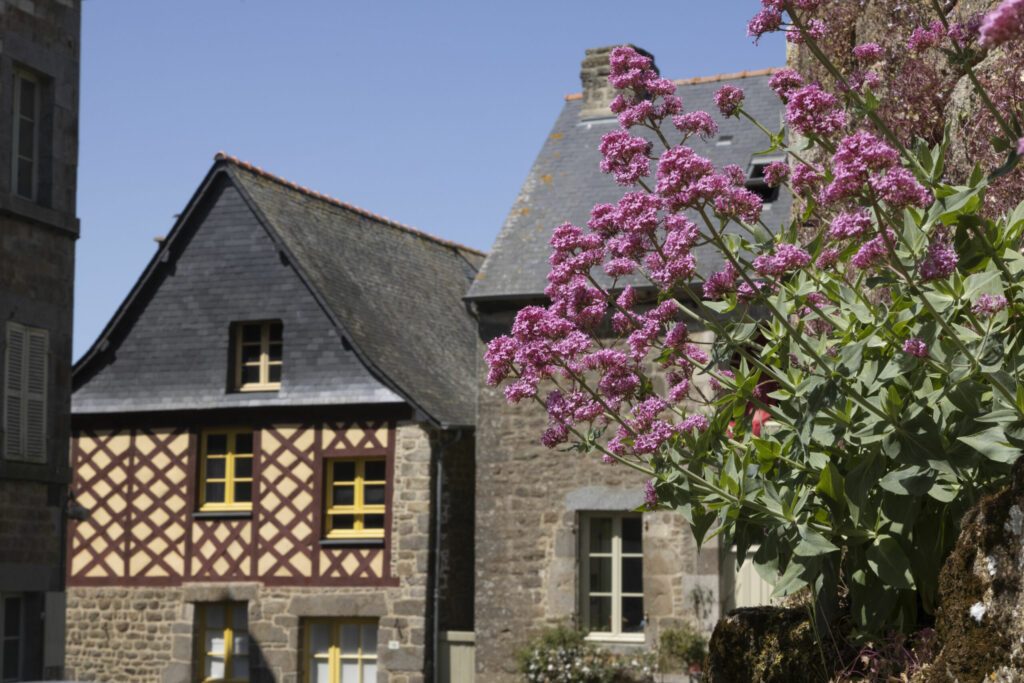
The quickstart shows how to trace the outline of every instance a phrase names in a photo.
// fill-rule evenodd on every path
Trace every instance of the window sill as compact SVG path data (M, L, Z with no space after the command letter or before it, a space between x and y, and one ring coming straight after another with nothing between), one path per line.
M255 393L280 392L281 384L274 384L272 385L246 385L237 387L235 392L242 393Z
M617 644L644 644L647 639L644 633L615 634L607 633L592 633L586 635L585 640L592 642L610 643Z
M324 538L319 541L320 547L345 547L358 546L381 547L385 545L385 538Z
M252 517L252 510L201 510L192 512L192 519L248 519Z

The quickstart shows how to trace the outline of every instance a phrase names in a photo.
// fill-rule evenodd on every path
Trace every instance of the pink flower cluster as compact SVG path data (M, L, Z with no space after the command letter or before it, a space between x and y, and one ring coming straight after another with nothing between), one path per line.
M775 246L774 254L757 256L753 262L754 271L763 276L778 278L789 272L806 267L811 261L811 256L804 249L792 244L782 243Z
M1008 301L1005 296L999 295L982 294L978 298L971 310L976 315L980 317L990 317L1001 311L1006 309L1008 305Z
M729 117L737 115L744 100L744 93L742 89L729 85L724 85L714 94L714 101L719 110L724 117Z
M827 206L857 196L867 185L883 200L891 206L901 208L908 206L928 207L934 198L907 169L899 166L899 153L868 131L859 131L842 139L832 160L833 181L820 193L819 200Z
M923 339L916 337L912 337L905 340L902 347L904 352L912 356L923 358L928 357L929 353L928 347L926 343Z
M846 125L847 117L838 99L814 83L788 92L786 96L786 121L795 132L804 135L830 135Z
M990 48L1024 37L1024 0L1004 0L999 6L986 15L980 28L979 44Z
M884 50L876 43L865 43L854 47L853 52L854 56L860 61L866 64L872 64L884 59Z
M923 281L928 281L947 278L955 271L959 258L951 243L950 233L946 228L935 230L925 256L918 266L918 273Z
M946 32L941 21L935 19L926 27L918 27L912 33L907 44L908 49L914 52L922 52L930 48L937 46L945 36Z

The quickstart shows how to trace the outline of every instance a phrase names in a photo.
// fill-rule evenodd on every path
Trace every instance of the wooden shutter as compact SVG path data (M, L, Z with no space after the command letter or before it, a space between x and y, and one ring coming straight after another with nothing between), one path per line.
M4 457L11 459L24 459L24 424L23 415L24 379L26 336L24 327L13 323L8 323L7 328L5 363L4 404Z
M11 459L47 462L46 420L48 351L48 332L44 329L24 327L15 323L8 323L5 365L4 422L4 457Z
M38 462L46 462L47 458L46 418L48 349L48 331L40 329L29 329L28 336L25 391L25 439L24 454L26 459Z

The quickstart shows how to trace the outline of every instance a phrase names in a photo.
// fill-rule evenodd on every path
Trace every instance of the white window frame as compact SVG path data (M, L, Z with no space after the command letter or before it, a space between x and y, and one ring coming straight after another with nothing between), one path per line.
M49 374L49 334L47 329L31 327L8 321L6 328L5 343L3 389L3 455L6 459L46 464L48 451L47 427L48 419L47 411Z
M580 603L580 623L584 630L589 629L590 617L590 599L591 595L611 597L611 631L590 631L585 638L595 641L633 643L641 643L645 641L645 629L638 632L625 632L621 631L623 598L644 598L643 593L624 593L622 589L623 558L643 558L643 516L638 513L591 512L580 515L580 551L579 555ZM589 561L591 557L610 557L612 561L612 580L610 593L590 591ZM611 553L592 552L590 546L591 523L596 519L610 518L612 522L612 536ZM626 518L641 519L641 551L637 553L625 553L622 549L622 521Z
M25 670L25 633L26 625L25 602L21 594L0 594L0 682L7 683L22 680ZM18 644L19 657L18 670L13 678L3 676L3 656L8 640L16 640ZM19 627L19 632L15 637L5 633L7 600L16 600L20 602Z
M40 136L41 91L42 87L41 79L30 71L19 68L14 71L14 97L12 155L12 173L11 182L12 194L33 202L37 200L40 156L39 144ZM32 82L34 86L33 118L28 118L34 125L31 155L24 155L20 145L20 136L22 119L27 117L22 117L22 81ZM22 193L19 184L19 162L22 158L30 161L32 166L30 194L26 195Z
M267 321L236 322L235 355L235 387L238 392L278 391L281 387L281 379L273 382L270 378L270 367L277 366L283 379L283 323L279 320L269 320ZM256 346L257 342L245 342L244 337L245 327L259 327L260 332L259 349L259 361L247 363L243 360L243 346ZM259 367L259 379L255 382L243 382L243 371L246 366ZM270 358L270 345L279 345L281 349L281 358L275 361ZM274 326L279 326L281 330L281 341L271 341L271 331Z

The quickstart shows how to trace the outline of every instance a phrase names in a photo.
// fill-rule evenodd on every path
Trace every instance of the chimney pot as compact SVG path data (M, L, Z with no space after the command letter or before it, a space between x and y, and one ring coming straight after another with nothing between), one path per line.
M610 53L617 45L602 47L587 49L581 65L580 75L583 91L583 103L579 118L586 119L607 118L613 115L609 107L616 93L607 81L610 71ZM634 45L627 44L641 54L650 58L655 70L658 71L653 55L647 51Z

